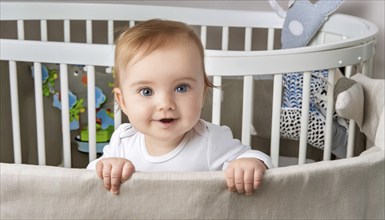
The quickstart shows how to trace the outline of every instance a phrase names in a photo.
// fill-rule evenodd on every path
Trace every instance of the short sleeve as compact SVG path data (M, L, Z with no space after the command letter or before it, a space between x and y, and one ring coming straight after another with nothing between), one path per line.
M96 170L96 163L100 160L104 158L114 157L118 157L121 156L119 152L119 148L121 144L121 138L124 138L132 135L137 132L135 131L137 130L133 129L131 125L127 123L124 123L117 128L111 136L110 143L103 148L103 155L99 158L89 163L86 169L95 170Z
M226 169L229 163L233 160L241 158L248 158L246 157L256 158L264 162L269 169L273 167L270 157L262 152L256 150L252 150L250 146L243 145L239 140L233 138L231 130L226 126L220 126L209 124L209 139L208 146L209 150L208 153L209 163L211 170L222 170Z

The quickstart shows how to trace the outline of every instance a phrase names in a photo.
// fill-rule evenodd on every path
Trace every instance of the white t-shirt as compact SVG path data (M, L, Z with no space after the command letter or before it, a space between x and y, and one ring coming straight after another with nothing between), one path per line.
M270 157L259 151L253 150L248 146L242 145L240 141L233 138L232 132L228 127L215 125L200 119L193 129L187 132L179 145L170 152L160 156L151 156L148 152L145 143L143 134L139 132L128 123L122 124L113 134L109 144L104 147L102 156L98 159L91 162L86 169L96 170L96 162L102 158L115 157L125 158L131 161L135 167L135 171L179 171L183 172L192 171L214 171L223 170L227 167L228 163L235 159L248 157L257 158L264 162L269 169L273 167Z

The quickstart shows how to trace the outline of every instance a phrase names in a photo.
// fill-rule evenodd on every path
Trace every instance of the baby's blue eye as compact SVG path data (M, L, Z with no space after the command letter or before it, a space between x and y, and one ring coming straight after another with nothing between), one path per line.
M140 94L144 96L150 96L154 93L153 92L150 88L144 88L140 90Z
M176 88L176 92L183 93L187 91L188 87L187 85L181 85Z

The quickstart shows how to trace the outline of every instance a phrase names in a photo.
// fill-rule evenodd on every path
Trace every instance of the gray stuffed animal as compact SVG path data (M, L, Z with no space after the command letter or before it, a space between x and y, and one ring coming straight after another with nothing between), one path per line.
M335 11L343 2L343 0L320 0L315 3L314 4L307 0L298 0L293 2L290 6L285 19L282 31L281 40L283 49L290 48L294 48L306 46L315 35L322 26L327 19L329 15Z

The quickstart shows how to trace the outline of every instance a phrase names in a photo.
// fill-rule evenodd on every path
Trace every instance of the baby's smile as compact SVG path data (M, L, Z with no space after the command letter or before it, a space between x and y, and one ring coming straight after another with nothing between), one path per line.
M155 122L159 123L157 124L161 126L159 127L165 128L169 128L174 125L175 125L175 124L178 119L176 118L161 118L163 119L155 120Z
M161 119L160 122L167 124L171 123L176 119L170 118L163 118L165 119Z

